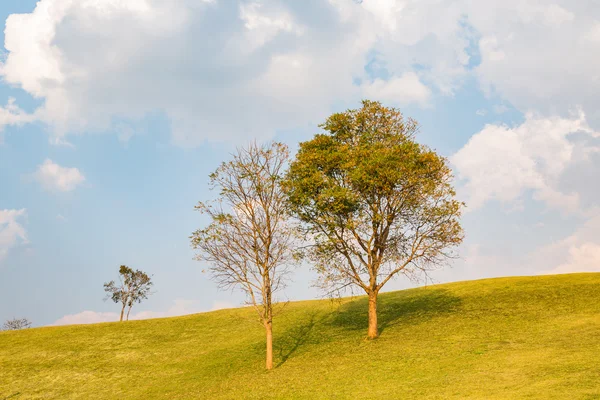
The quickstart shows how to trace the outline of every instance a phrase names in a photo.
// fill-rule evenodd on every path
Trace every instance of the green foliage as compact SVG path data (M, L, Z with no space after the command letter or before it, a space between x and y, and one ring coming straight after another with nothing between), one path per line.
M111 300L116 303L121 303L123 308L128 307L131 309L135 303L140 303L150 295L153 284L151 277L142 271L138 270L134 270L122 264L119 269L119 276L120 284L117 284L114 280L109 282L104 283L104 291L107 293L106 298Z
M447 284L381 294L380 337L377 341L364 341L367 298L344 299L339 303L326 300L290 303L274 328L275 369L267 373L261 368L264 361L264 331L253 320L254 311L247 308L224 310L181 317L117 323L39 328L0 333L0 398L31 399L423 399L599 399L598 368L600 361L600 274L572 274L568 275L506 278Z
M416 121L404 118L398 109L384 107L379 102L363 101L362 108L332 115L321 127L329 133L316 135L312 140L302 143L295 159L291 164L284 184L292 213L305 223L306 233L316 243L309 255L322 275L324 286L334 287L359 286L367 292L378 292L387 281L399 272L413 276L437 267L456 255L451 250L462 242L463 235L459 220L462 204L454 199L455 193L451 185L452 175L446 160L427 147L414 141L419 126Z

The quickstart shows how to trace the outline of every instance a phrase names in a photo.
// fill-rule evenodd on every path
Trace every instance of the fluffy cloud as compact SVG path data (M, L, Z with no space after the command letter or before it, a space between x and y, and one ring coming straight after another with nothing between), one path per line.
M168 310L164 311L141 311L130 315L130 320L136 320L177 316L191 314L206 311L201 308L196 301L181 299L176 299ZM53 325L61 325L84 324L104 322L113 322L119 320L119 314L115 312L106 312L85 311L75 314L66 315L55 321ZM235 307L232 303L221 301L215 301L213 307L208 311L213 311L222 309Z
M63 167L55 163L51 159L46 159L43 164L40 165L34 176L38 181L46 190L53 191L67 192L75 189L79 185L85 181L85 178L81 172L76 168Z
M17 245L27 243L27 235L23 225L18 221L21 219L26 217L26 210L24 209L17 210L11 209L12 210L5 209L0 211L0 264L7 255L9 251Z
M477 77L486 91L500 96L522 110L565 116L570 108L581 104L593 126L600 121L600 39L600 10L590 0L568 1L506 1L372 0L360 2L340 0L297 2L289 0L248 1L196 1L136 0L121 2L110 0L41 0L32 13L12 15L7 19L5 34L6 60L0 67L0 76L44 102L33 114L25 114L13 103L0 110L0 126L40 120L48 124L59 139L69 132L117 129L122 120L135 121L154 111L164 112L171 121L174 142L195 145L207 140L223 140L271 136L275 131L320 122L339 99L350 102L366 96L401 105L413 102L424 104L433 93L452 95L470 73Z
M366 50L354 21L342 21L335 6L320 2L300 7L294 2L213 2L149 0L118 2L110 0L41 0L31 14L12 15L7 19L5 44L8 54L0 72L6 82L20 87L45 102L35 115L51 127L55 136L61 137L69 132L112 129L118 120L137 120L151 112L162 111L170 118L174 141L183 144L198 144L205 140L271 136L275 130L304 125L313 118L321 119L327 112L333 99L357 95L360 89L352 85L354 75L362 70L362 58Z
M596 209L590 211L586 218L586 222L577 229L570 235L565 238L549 244L534 251L525 262L535 265L542 274L547 274L581 272L600 272L600 228L600 209Z
M595 40L600 14L600 10L593 1L586 0L570 1L563 0L551 1L526 1L510 0L501 2L479 2L471 8L468 18L480 35L479 44L481 62L476 72L484 88L501 96L523 111L534 109L545 114L557 114L565 116L570 108L582 106L591 124L598 130L600 114L597 110L600 103L600 41Z
M569 258L565 263L561 264L549 271L544 271L544 273L556 274L557 273L588 272L600 272L600 244L596 243L586 242L578 246L573 246L569 247L568 252Z
M502 125L487 125L470 139L466 145L450 158L459 178L463 180L468 202L470 209L476 209L489 200L495 199L507 203L517 201L526 191L531 190L535 199L545 202L548 206L572 212L579 208L578 192L564 193L559 188L560 177L570 165L586 160L575 150L576 144L569 138L577 132L592 137L600 136L590 129L585 120L585 116L581 113L577 118L566 119L557 117L545 118L527 113L525 122L513 128ZM600 145L592 147L600 150Z
M461 84L468 71L471 58L468 50L474 38L473 30L464 20L472 5L467 2L428 0L377 0L361 2L362 8L359 18L368 21L371 17L373 21L368 28L377 35L372 44L372 51L377 55L376 60L382 64L385 72L393 76L398 76L411 71L419 74L421 79L442 94L452 95Z
M451 94L461 85L465 77L471 75L477 78L482 88L492 96L501 98L524 112L535 110L545 116L557 115L567 117L570 109L581 106L588 117L589 122L596 130L600 128L600 9L593 0L493 0L485 1L463 0L371 0L362 2L362 8L371 14L378 22L374 28L378 38L373 44L379 59L389 72L396 75L411 69L418 71L422 80L442 93Z
M8 99L8 103L4 107L0 106L0 144L2 144L3 140L2 134L5 127L8 126L21 126L27 123L35 121L36 119L35 115L29 114L16 105L15 99L11 97Z
M386 81L378 78L371 82L362 85L363 93L369 98L374 98L384 102L389 102L404 105L404 104L415 103L426 105L431 95L431 90L423 84L415 72L409 72L400 77L392 78Z
M63 325L84 324L104 322L111 322L118 321L119 317L119 314L112 312L104 312L85 311L75 314L66 315L55 321L53 325Z
M331 105L339 101L351 102L367 96L402 106L413 101L424 105L433 91L452 95L470 68L471 57L469 50L477 36L472 26L476 21L485 26L488 22L464 18L479 7L468 2L410 1L373 0L360 2L341 0L298 2L288 0L256 2L240 0L235 2L143 0L116 2L112 0L41 0L32 13L8 16L5 32L6 61L0 66L0 75L8 82L43 100L43 105L31 115L10 111L8 119L41 120L50 126L57 142L69 132L115 129L122 120L139 120L150 112L163 111L171 121L174 141L183 144L197 144L207 139L221 140L271 136L274 131L319 122L329 113ZM379 67L368 71L367 65Z

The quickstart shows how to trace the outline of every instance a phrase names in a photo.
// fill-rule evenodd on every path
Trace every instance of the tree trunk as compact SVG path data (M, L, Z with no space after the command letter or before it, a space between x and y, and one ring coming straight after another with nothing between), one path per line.
M125 307L125 303L122 307L122 309L120 315L120 322L124 321L123 320L124 313Z
M272 321L270 321L265 324L266 332L266 369L270 371L273 367L273 348L272 341L273 343L272 326Z
M368 339L373 339L377 338L379 334L378 330L377 321L377 295L378 295L376 291L373 291L368 294L369 298L368 324Z
M132 306L130 306L127 313L126 319L128 322L129 318L129 317Z

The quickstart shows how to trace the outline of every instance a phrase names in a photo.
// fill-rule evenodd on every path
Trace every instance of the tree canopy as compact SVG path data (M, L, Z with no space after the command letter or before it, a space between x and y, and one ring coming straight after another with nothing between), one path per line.
M107 293L106 298L111 300L116 303L121 303L122 307L120 315L120 321L123 320L125 308L128 307L126 318L128 320L131 309L135 303L140 303L150 295L153 284L151 277L144 272L139 270L135 270L125 265L121 265L119 271L119 279L120 283L118 285L114 280L104 283L104 291Z
M448 259L456 256L453 250L464 239L459 220L463 204L455 199L451 170L445 158L415 140L419 127L416 121L405 118L398 109L385 107L378 102L363 101L362 108L333 114L320 127L327 132L315 135L313 139L302 143L296 157L291 164L284 184L288 197L290 210L302 222L306 234L314 243L308 254L322 277L321 284L331 290L358 287L366 292L370 299L369 337L377 337L376 312L377 294L387 282L399 273L416 278L441 265Z

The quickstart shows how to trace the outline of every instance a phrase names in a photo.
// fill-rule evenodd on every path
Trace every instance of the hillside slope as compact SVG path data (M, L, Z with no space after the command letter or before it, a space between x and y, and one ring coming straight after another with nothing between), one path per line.
M175 318L61 327L51 327L12 332L0 332L0 399L193 399L279 398L432 399L600 399L600 274L572 274L566 275L492 279L440 285L383 294L380 305L381 338L366 342L366 298L347 299L341 304L326 300L290 303L274 324L275 369L269 373L263 370L263 332L249 309L224 310Z

